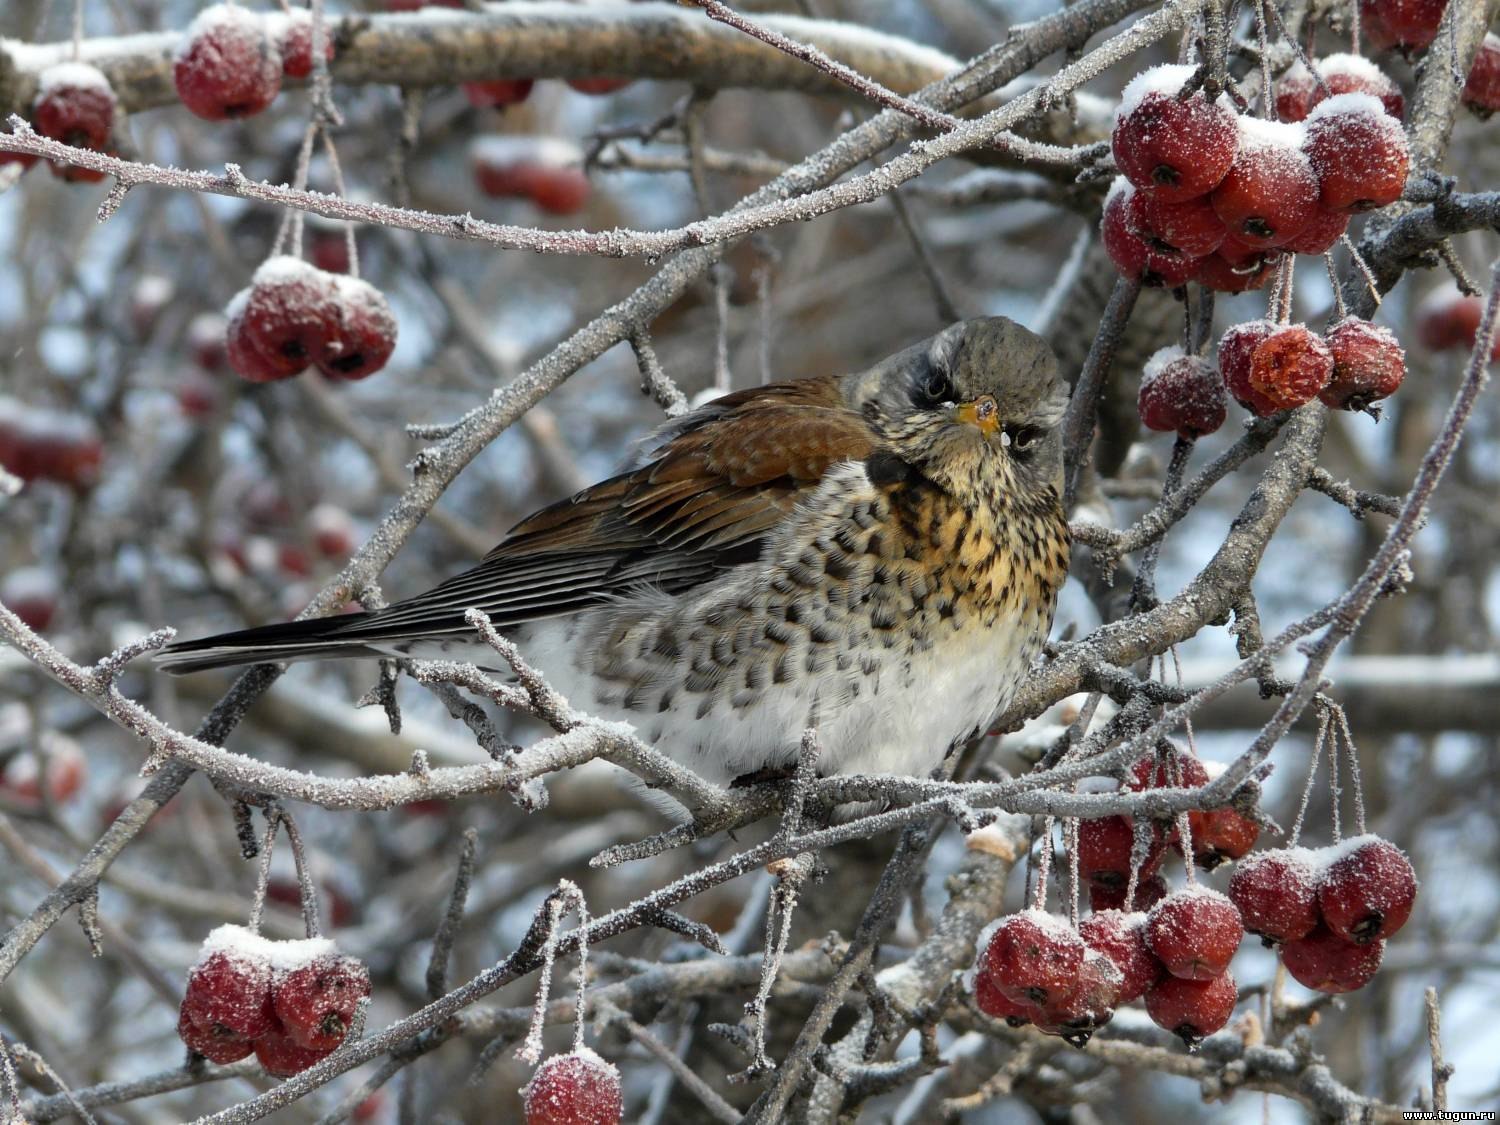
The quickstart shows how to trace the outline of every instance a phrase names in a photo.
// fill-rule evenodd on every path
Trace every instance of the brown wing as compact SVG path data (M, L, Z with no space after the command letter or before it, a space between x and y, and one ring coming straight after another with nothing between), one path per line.
M862 460L874 450L874 437L862 417L844 406L833 378L770 385L727 395L663 428L647 446L649 458L639 467L595 485L522 521L478 566L423 594L351 624L348 634L379 633L382 637L466 630L462 610L477 605L503 625L574 611L647 586L676 593L759 555L764 538L815 487L829 467L846 460Z

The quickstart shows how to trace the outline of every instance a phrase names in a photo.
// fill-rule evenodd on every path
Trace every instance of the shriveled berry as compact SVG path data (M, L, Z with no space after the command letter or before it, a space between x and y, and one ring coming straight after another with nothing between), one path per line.
M996 1019L1003 1019L1011 1028L1019 1028L1032 1022L1038 1012L1035 1006L1024 1000L1015 1000L1001 991L991 975L981 966L975 974L974 983L974 996L976 1005L982 1012Z
M1004 919L993 933L983 955L982 968L989 972L997 986L1009 996L1041 1005L1070 988L1076 982L1086 949L1081 939L1063 920L1039 910L1031 909Z
M191 1050L215 1063L223 1065L237 1061L250 1055L255 1048L252 1041L219 1025L200 1028L189 1019L185 1005L180 1011L177 1029L180 1039Z
M1324 210L1320 207L1306 227L1297 235L1285 243L1283 249L1294 253L1314 255L1324 254L1335 245L1347 230L1350 218L1347 213Z
M1482 42L1461 94L1463 104L1481 118L1487 118L1500 109L1500 36L1492 32L1487 34Z
M318 369L329 378L347 381L363 379L383 368L394 350L398 327L383 293L363 280L341 275L331 279L333 326L313 356Z
M1097 911L1081 921L1079 927L1080 936L1088 947L1109 957L1121 974L1118 1003L1126 1003L1139 997L1166 972L1160 961L1150 950L1145 941L1144 929L1146 915L1138 912L1129 914L1116 910Z
M1404 352L1394 332L1358 318L1347 318L1333 327L1324 337L1334 358L1333 378L1318 397L1327 405L1335 409L1364 410L1372 403L1388 396L1400 387L1406 371Z
M1409 52L1428 47L1433 42L1446 5L1446 0L1360 0L1361 27L1369 43L1378 50L1397 48Z
M1315 106L1306 121L1306 155L1318 179L1320 205L1326 210L1354 213L1385 206L1400 198L1407 179L1410 157L1405 134L1399 122L1385 112L1380 100L1367 94L1353 93L1335 96Z
M1153 67L1132 79L1123 92L1112 134L1112 148L1117 167L1139 189L1151 191L1157 198L1168 201L1181 201L1208 194L1230 169L1238 143L1236 117L1226 97L1210 102L1200 89L1184 100L1179 95L1196 68L1189 66L1165 65Z
M1368 94L1380 100L1385 112L1398 121L1402 119L1405 107L1403 94L1395 81L1375 64L1362 56L1346 53L1327 55L1316 64L1317 75L1322 78L1322 87L1315 85L1308 104L1309 111L1330 97L1351 93Z
M313 22L310 12L304 9L293 9L286 17L286 21L280 32L279 43L284 76L305 80L312 73L313 67L312 43L313 39ZM336 51L331 26L326 26L323 37L325 61L332 62Z
M1101 232L1103 244L1113 263L1122 276L1140 280L1145 286L1174 288L1185 283L1192 276L1196 261L1179 252L1158 249L1144 236L1131 229L1129 214L1137 190L1121 176L1115 180L1106 198L1101 221Z
M1348 942L1325 926L1320 925L1300 939L1286 942L1281 948L1282 960L1291 976L1305 987L1328 994L1339 994L1357 990L1369 982L1378 970L1383 957L1385 942L1379 939L1362 945Z
M283 68L282 55L260 17L234 4L217 4L202 10L189 26L182 39L173 63L173 81L179 98L193 114L211 121L251 116L265 110L279 93Z
M462 84L463 91L470 104L478 108L499 108L523 102L528 98L534 86L535 79L530 78L500 79L466 82Z
M331 1051L343 1041L361 1000L370 994L369 974L362 962L350 956L329 955L320 957L277 977L272 990L274 1010L289 1037L300 1046L315 1051Z
M1239 145L1232 166L1210 197L1213 208L1233 236L1251 247L1275 247L1284 245L1307 228L1318 210L1319 182L1303 148L1304 135L1301 126L1246 116L1238 117Z
M32 109L32 119L37 131L43 135L74 147L102 151L106 150L112 134L116 111L116 97L103 73L91 65L79 62L67 62L48 67L38 76L38 95ZM61 179L80 182L96 182L104 178L104 173L53 160L52 171Z
M1223 383L1216 369L1201 357L1185 355L1179 346L1161 349L1149 359L1144 368L1138 395L1138 410L1142 423L1152 430L1174 432L1185 438L1194 438L1215 432L1226 420L1226 403Z
M281 1025L277 1025L254 1041L254 1050L258 1060L267 1073L277 1078L289 1078L311 1067L332 1052L310 1049L296 1042Z
M618 1125L623 1115L622 1089L617 1068L586 1047L576 1047L570 1054L552 1056L544 1060L522 1092L527 1125Z
M1087 949L1075 983L1062 994L1049 1000L1035 1021L1039 1030L1061 1037L1075 1047L1083 1048L1095 1032L1112 1019L1115 1007L1119 1002L1123 975L1111 958L1099 951Z
M1095 912L1130 909L1137 911L1147 911L1168 894L1169 888L1163 875L1157 874L1138 881L1134 899L1130 904L1125 903L1129 884L1117 887L1091 882L1088 886L1090 909Z
M1092 883L1123 888L1129 880L1135 829L1133 821L1125 816L1111 816L1081 821L1079 825L1077 846L1080 875ZM1149 824L1144 826L1148 842L1146 855L1140 871L1140 878L1149 878L1160 865L1165 853L1165 843L1159 827Z
M1311 851L1302 847L1253 854L1238 863L1228 885L1228 896L1240 912L1246 930L1274 942L1286 942L1303 938L1318 925L1317 884L1321 866Z
M1206 980L1192 980L1166 975L1144 994L1148 1016L1159 1026L1178 1036L1190 1050L1196 1049L1203 1039L1224 1027L1232 1015L1237 999L1237 988L1232 975L1226 974Z
M1377 836L1368 835L1349 839L1334 847L1334 857L1325 868L1319 887L1319 905L1327 927L1344 940L1358 944L1365 944L1391 936L1403 926L1411 913L1417 891L1416 875L1406 855L1393 844Z
M1303 325L1291 325L1278 328L1254 349L1249 368L1249 385L1277 410L1296 408L1312 400L1328 385L1333 373L1333 356L1327 345Z
M1221 974L1226 970L1244 935L1244 929L1238 911L1227 897L1198 883L1171 894L1151 908L1145 924L1145 939L1149 948L1171 974L1189 979L1204 980Z
M1205 196L1178 202L1163 201L1144 191L1134 191L1129 200L1125 215L1126 226L1146 242L1153 252L1173 258L1200 258L1217 250L1229 232Z

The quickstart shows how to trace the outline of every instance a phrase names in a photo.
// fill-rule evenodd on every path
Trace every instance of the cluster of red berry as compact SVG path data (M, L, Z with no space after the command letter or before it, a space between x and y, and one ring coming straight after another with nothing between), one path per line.
M44 777L47 800L56 806L72 798L82 787L86 771L86 762L80 745L68 736L52 731L45 731L40 736L39 751L24 750L0 761L0 792L17 804L30 808L42 808ZM39 627L28 620L24 609L12 604L12 583L8 581L0 594L0 600L34 629ZM50 618L56 600L49 598L45 616ZM24 570L13 573L25 574Z
M612 1064L582 1044L577 1044L568 1054L555 1055L544 1060L522 1092L527 1125L619 1125L623 1116L622 1088L619 1072Z
M173 61L173 82L180 101L195 115L212 121L251 116L265 110L280 92L282 77L305 78L312 72L312 20L305 10L262 15L233 4L216 4L201 11L185 32ZM335 47L328 36L325 49L327 59L332 60Z
M0 395L0 466L23 480L47 479L79 488L87 488L97 481L103 457L102 441L95 426L84 417L27 405Z
M1401 96L1389 79L1367 64L1379 81L1357 66L1338 71L1340 93L1318 89L1305 99L1305 120L1272 121L1236 113L1226 94L1213 101L1191 85L1198 68L1185 65L1159 65L1135 77L1124 90L1112 133L1112 151L1120 173L1106 198L1102 223L1103 243L1120 273L1152 285L1179 286L1191 280L1218 291L1239 292L1263 286L1275 259L1284 253L1323 254L1343 235L1351 215L1396 201L1405 185L1409 161L1404 131L1381 97Z
M1308 988L1333 995L1358 989L1373 977L1381 962L1386 938L1398 931L1410 915L1417 892L1417 879L1409 860L1396 846L1376 835L1361 835L1323 849L1292 848L1252 855L1237 867L1229 883L1229 896L1241 913L1246 929L1261 936L1268 945L1279 945L1282 960L1292 977Z
M339 954L330 940L273 941L243 927L228 925L213 930L200 948L199 960L190 971L177 1025L180 1038L193 1051L221 1064L245 1058L253 1051L268 1074L287 1078L313 1065L342 1044L362 999L370 995L369 973L358 959Z
M470 146L469 155L475 181L480 190L491 197L528 199L545 212L562 215L576 213L584 207L590 193L590 183L582 167L583 155L578 145L560 138L525 136L490 136L477 139Z
M329 273L294 257L278 256L266 260L253 275L251 286L236 295L227 308L227 354L230 365L244 378L257 383L285 379L313 366L330 379L351 381L364 378L383 368L395 347L397 327L384 296L367 282L345 275Z

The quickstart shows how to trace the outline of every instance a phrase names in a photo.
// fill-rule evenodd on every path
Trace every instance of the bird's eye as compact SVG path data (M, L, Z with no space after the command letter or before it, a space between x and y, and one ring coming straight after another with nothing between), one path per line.
M930 408L955 400L954 388L946 373L935 369L928 371L917 383L914 398L918 406Z
M1011 439L1010 445L1014 452L1026 452L1040 439L1043 433L1042 428L1031 426L1021 426L1006 429Z

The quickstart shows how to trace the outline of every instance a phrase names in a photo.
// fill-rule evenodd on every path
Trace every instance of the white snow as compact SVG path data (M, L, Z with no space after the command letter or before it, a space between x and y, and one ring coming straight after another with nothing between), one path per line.
M0 586L0 601L8 602L53 597L59 592L59 584L53 572L38 566L29 566L19 568L9 573Z
M205 312L197 315L190 321L187 331L187 338L190 344L197 347L214 346L222 342L226 328L226 319L221 313ZM241 293L248 299L248 289Z
M174 58L180 58L186 55L196 40L210 32L222 42L230 38L249 38L256 42L267 37L263 16L233 4L215 4L202 10L189 25L177 43Z
M38 75L38 90L40 95L45 95L55 89L68 88L96 90L114 100L115 96L108 80L102 72L94 66L84 62L69 61L50 65Z
M1169 365L1179 359L1184 358L1186 353L1181 345L1172 345L1160 349L1152 354L1143 367L1141 385L1144 387L1155 381Z
M256 270L252 277L252 286L278 286L301 283L319 286L327 284L328 276L306 261L289 255L278 255L266 259Z
M1305 128L1302 123L1274 121L1248 115L1241 115L1237 118L1241 146L1253 148L1279 148L1299 150L1305 138Z
M1347 93L1336 95L1321 102L1313 108L1307 119L1308 125L1325 118L1344 115L1371 115L1378 119L1383 119L1387 117L1383 103L1378 97L1367 93Z
M1135 187L1122 175L1117 177L1112 181L1105 198L1104 205L1105 210L1118 199L1121 203L1128 203L1135 193Z
M1124 88L1115 117L1116 121L1137 109L1144 98L1150 94L1157 93L1176 95L1197 70L1196 66L1184 64L1160 64L1137 74Z
M251 294L250 288L246 287L238 291L226 304L223 315L226 321L231 322L241 319Z
M1334 74L1347 75L1378 86L1389 86L1393 81L1374 63L1364 57L1347 53L1337 53L1326 56L1316 64L1317 73L1326 79Z
M499 167L527 164L559 168L581 166L583 158L582 148L573 141L558 137L492 135L475 139L470 145L469 154L473 162Z
M240 925L226 924L212 930L201 945L197 964L202 964L215 953L224 953L236 959L264 966L276 973L290 972L319 959L334 957L338 952L332 939L322 938L291 940L273 940Z

